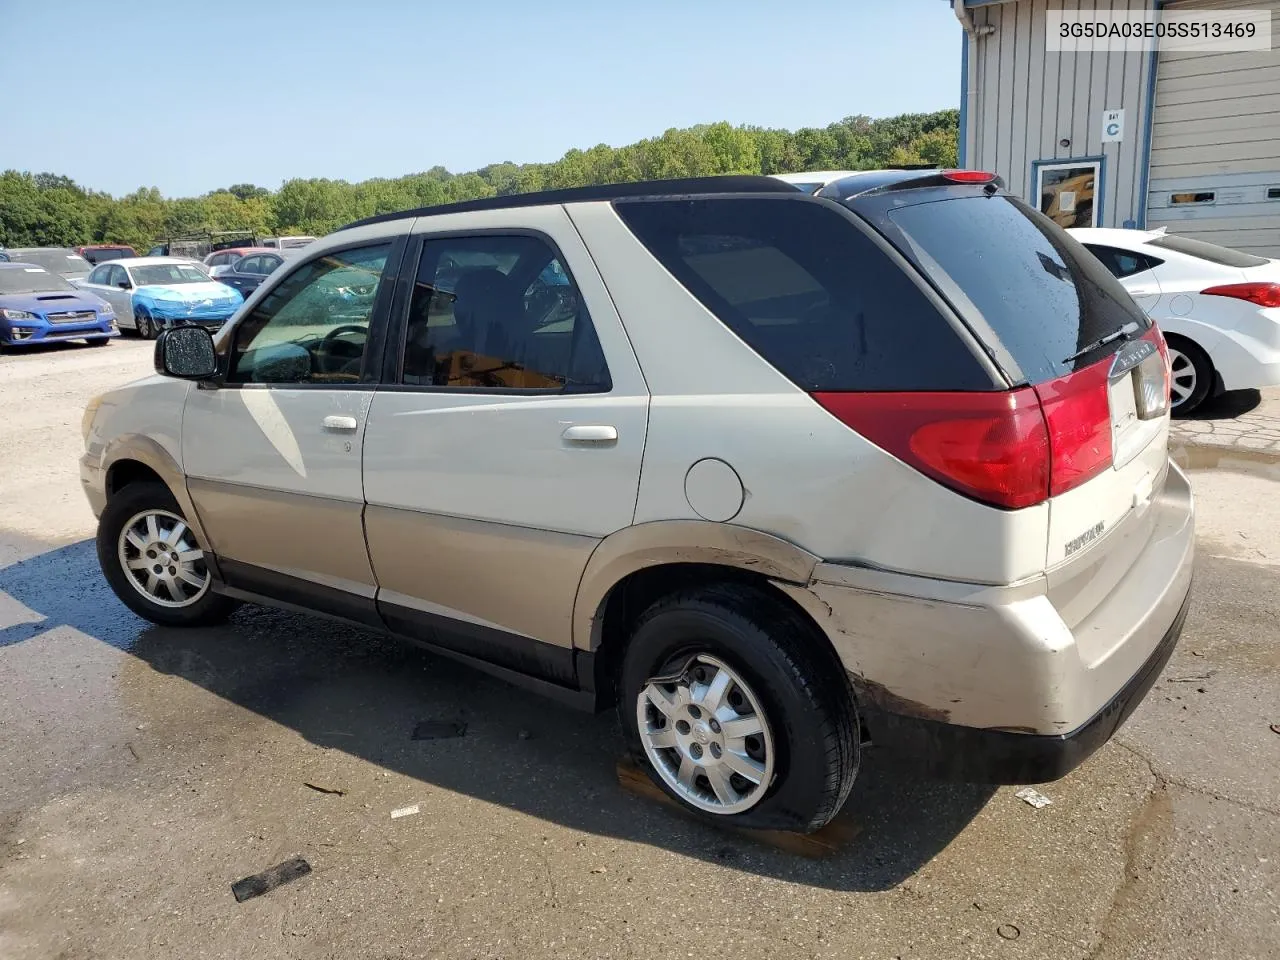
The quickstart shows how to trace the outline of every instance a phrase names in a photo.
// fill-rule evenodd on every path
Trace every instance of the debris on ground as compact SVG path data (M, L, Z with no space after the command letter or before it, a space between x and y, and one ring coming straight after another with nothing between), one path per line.
M310 782L303 781L303 785L308 788L318 793L332 795L345 796L346 791L339 788L332 788Z
M1008 940L1016 940L1020 935L1020 930L1015 924L1004 924L997 927L997 934L1002 938Z
M237 903L268 893L278 887L307 875L313 870L305 859L299 857L277 865L258 874L246 877L232 884L232 891Z
M1052 800L1043 794L1030 787L1026 787L1016 792L1015 796L1030 805L1038 809L1042 808L1051 804Z
M1270 729L1273 733L1280 734L1280 723L1274 723L1270 725Z
M455 738L464 736L468 725L464 722L426 720L418 723L413 731L411 739L416 740L430 740Z
M391 819L396 819L418 814L420 811L420 805L414 804L409 806L393 809L390 814Z
M589 871L593 874L603 874L607 872L607 868L602 866L600 867L594 867Z
M128 751L132 756L135 761L140 761L140 757L136 750L131 742L126 742L125 746Z
M1211 679L1212 674L1207 674L1203 675L1198 675L1182 677L1169 678L1167 682L1174 683L1180 683L1203 682Z

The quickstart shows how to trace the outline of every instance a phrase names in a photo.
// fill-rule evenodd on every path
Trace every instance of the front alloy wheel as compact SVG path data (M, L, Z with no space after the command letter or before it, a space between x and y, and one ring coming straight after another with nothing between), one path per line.
M210 577L202 551L184 520L175 514L163 509L150 509L137 514L126 522L118 538L118 558L130 584L148 600L162 607L179 608L191 606L202 598L210 587Z
M771 783L775 754L770 727L760 702L746 682L725 663L707 654L698 654L676 676L649 679L637 699L637 718L641 741L648 759L669 788L694 807L711 813L732 814L748 810L762 799Z

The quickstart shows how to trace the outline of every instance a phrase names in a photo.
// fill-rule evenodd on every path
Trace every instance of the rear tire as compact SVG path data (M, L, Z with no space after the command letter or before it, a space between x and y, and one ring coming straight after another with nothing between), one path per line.
M1171 392L1172 414L1176 417L1185 416L1194 412L1208 397L1212 390L1215 377L1214 367L1207 354L1196 343L1176 335L1166 337L1170 356L1172 387Z
M807 832L821 828L839 812L854 782L860 759L857 712L844 669L813 627L778 601L751 587L727 583L679 591L655 602L637 620L621 664L619 713L628 747L656 784L685 808L714 823Z
M171 626L207 626L224 622L240 603L214 592L211 573L173 495L162 483L142 482L127 485L109 499L99 521L97 536L98 558L105 577L119 599L136 614L156 624Z

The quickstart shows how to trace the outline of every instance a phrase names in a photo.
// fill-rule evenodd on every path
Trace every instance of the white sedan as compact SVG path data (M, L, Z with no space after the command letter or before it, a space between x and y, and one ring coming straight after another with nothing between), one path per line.
M1067 231L1090 250L1114 274L1139 305L1156 321L1168 340L1172 370L1172 398L1174 414L1188 415L1209 396L1230 390L1280 385L1280 260L1267 259L1198 240L1165 233L1164 228L1153 231L1122 229L1080 228Z

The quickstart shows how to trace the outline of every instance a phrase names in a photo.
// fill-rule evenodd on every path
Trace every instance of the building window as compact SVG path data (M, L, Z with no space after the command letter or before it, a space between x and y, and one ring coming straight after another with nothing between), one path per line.
M1170 205L1182 205L1205 204L1213 203L1216 198L1216 193L1212 191L1201 191L1197 192L1185 192L1175 193L1170 196Z
M1100 200L1101 166L1100 161L1065 161L1037 164L1037 193L1039 210L1061 227L1098 227L1099 212L1096 200Z

